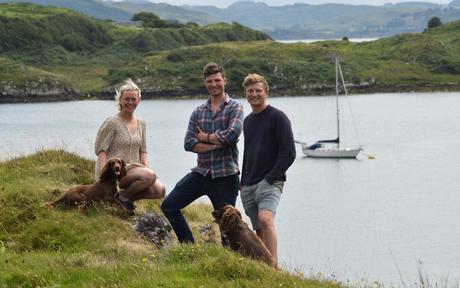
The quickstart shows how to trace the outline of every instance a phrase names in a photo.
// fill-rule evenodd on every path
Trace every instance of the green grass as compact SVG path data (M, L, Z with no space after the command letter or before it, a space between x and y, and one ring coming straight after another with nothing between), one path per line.
M343 72L347 82L357 84L368 82L372 79L377 84L371 88L375 91L392 87L393 91L408 89L416 90L429 85L434 86L451 85L453 90L459 88L460 60L460 21L422 33L405 34L363 43L355 43L347 41L326 41L309 44L302 43L284 44L268 41L236 42L219 43L179 48L155 53L127 66L121 71L111 71L108 76L114 84L131 74L143 79L144 87L160 87L164 91L183 91L183 93L199 91L201 87L201 67L209 61L216 61L224 66L229 77L228 90L235 94L242 94L241 82L248 73L258 73L265 75L272 87L271 91L272 95L293 95L332 94L334 90L330 88L334 83L334 67L331 55L338 55L341 59ZM351 89L352 94L359 91Z
M300 273L289 273L274 269L262 263L243 257L216 244L207 244L200 240L199 235L193 229L199 242L195 245L181 245L176 243L168 248L158 250L130 227L134 220L122 212L105 204L98 204L84 212L69 209L65 210L50 210L42 207L42 203L54 199L68 188L78 184L92 183L94 162L63 150L38 151L32 155L13 159L0 163L0 243L0 287L267 287L339 287L338 283L307 279ZM204 204L188 206L185 213L193 228L212 222L211 206ZM159 211L160 200L150 201L143 200L138 207L139 211Z
M2 3L0 6L0 16L11 18L20 18L27 17L40 18L52 16L59 13L72 14L74 15L78 13L72 11L68 9L55 7L51 6L46 6L27 3Z
M268 35L241 25L224 23L202 27L162 28L146 29L121 26L113 23L94 19L67 9L23 3L0 4L0 58L0 73L5 81L12 81L11 90L16 90L18 94L25 95L34 94L27 88L36 87L40 88L39 94L47 94L46 85L53 81L50 76L64 86L80 92L82 96L89 94L96 94L106 87L117 83L121 79L128 77L136 78L145 74L142 60L146 53L202 44L229 41L244 41L269 39ZM22 69L11 69L11 66L18 66ZM6 59L11 62L5 64ZM25 69L27 73L20 73Z

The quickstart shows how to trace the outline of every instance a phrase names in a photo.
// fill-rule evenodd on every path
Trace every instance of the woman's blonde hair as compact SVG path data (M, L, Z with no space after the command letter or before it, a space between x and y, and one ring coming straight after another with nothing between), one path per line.
M269 92L269 87L268 83L264 77L258 74L254 73L252 74L248 74L245 78L242 85L244 88L245 91L248 86L258 83L262 83L264 85L266 92Z
M124 92L127 91L137 91L139 99L141 99L141 91L139 87L129 78L127 78L119 88L115 90L116 94L115 95L115 99L117 102L119 110L121 111L121 98Z

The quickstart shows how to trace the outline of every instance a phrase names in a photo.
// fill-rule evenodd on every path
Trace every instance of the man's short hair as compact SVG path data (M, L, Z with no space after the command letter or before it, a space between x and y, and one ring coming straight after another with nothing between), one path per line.
M248 74L245 78L242 85L244 87L245 91L247 87L254 84L258 83L262 83L264 86L267 93L269 91L269 87L268 83L264 77L258 74L254 73L252 74Z
M203 78L205 79L209 76L217 73L221 73L222 77L225 78L226 78L225 72L222 66L218 65L217 63L211 62L207 64L206 64L204 68L203 69Z

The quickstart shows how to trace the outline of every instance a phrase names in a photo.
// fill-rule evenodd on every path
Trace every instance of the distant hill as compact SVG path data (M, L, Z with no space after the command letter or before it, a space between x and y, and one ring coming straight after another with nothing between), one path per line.
M174 19L185 23L188 22L195 22L199 24L204 25L212 23L221 22L220 19L199 11L195 11L176 6L171 5L164 3L154 3L143 0L114 2L116 1L84 0L0 0L0 3L12 3L25 2L43 5L48 5L67 8L75 11L80 12L98 19L109 19L118 22L129 22L134 14L143 11L148 12L152 12L164 19Z
M11 102L44 101L79 99L95 92L101 95L102 88L119 82L127 77L134 77L147 73L139 62L146 55L153 55L160 51L213 43L239 41L238 43L260 40L271 40L267 34L236 23L215 23L203 26L189 24L174 28L149 28L131 27L92 18L86 15L64 8L26 3L0 3L0 103ZM183 61L181 54L168 57L172 61Z
M407 33L368 42L356 43L347 40L286 44L268 40L267 35L238 24L219 23L199 27L190 24L180 28L142 28L128 27L105 21L96 20L66 9L28 4L0 5L0 21L9 25L0 25L0 102L19 102L87 99L91 97L102 99L113 99L115 85L128 77L140 84L145 98L170 97L185 97L205 95L200 71L206 63L213 61L223 64L230 78L227 87L229 93L236 96L242 96L241 82L248 73L260 73L268 78L273 96L288 95L314 95L331 94L334 90L334 73L331 55L338 55L342 60L343 73L352 93L364 92L439 91L460 91L460 20L442 24L423 33ZM100 42L88 41L97 36Z
M460 21L446 22L440 26L428 29L423 33L406 33L369 42L359 43L344 40L288 44L271 41L268 35L237 23L217 23L201 26L191 23L175 28L151 28L131 27L108 21L98 20L65 8L24 3L0 4L0 94L0 102L50 101L94 98L103 99L113 98L113 87L129 76L141 85L146 98L204 95L200 71L206 63L213 61L223 64L229 75L228 91L232 94L241 93L241 80L249 73L260 73L268 77L273 95L317 95L331 93L334 80L333 66L330 59L331 54L339 55L342 59L345 77L353 91L375 92L380 91L432 91L447 90L460 91Z
M412 2L393 4L388 4L381 6L333 4L312 5L306 4L296 4L280 6L270 6L262 2L243 1L234 3L227 8L219 8L211 6L182 6L188 9L203 12L216 17L224 21L235 21L244 25L267 32L276 39L325 38L358 37L377 37L393 35L406 32L422 32L431 17L437 16L444 22L460 19L460 8L455 8L459 0L454 0L450 6L419 2Z
M219 22L222 21L218 18L203 12L199 11L195 11L187 9L177 6L170 5L165 3L153 3L148 1L144 1L123 1L119 2L111 1L102 2L106 5L129 13L132 15L141 11L146 12L152 12L159 16L163 19L174 19L184 23L189 22L195 22L202 25Z
M109 19L122 22L131 20L132 14L129 12L105 5L99 1L89 0L0 0L0 3L14 3L25 2L43 5L49 5L59 7L67 8L93 17L99 19Z
M455 0L451 2L450 2L449 6L453 8L455 8L460 9L460 0Z
M174 19L184 23L193 22L203 25L220 22L237 22L249 27L266 32L275 39L326 39L347 37L352 38L378 37L389 36L409 32L420 32L425 29L429 20L436 15L444 23L460 19L460 0L455 0L447 5L442 5L425 2L405 2L394 4L389 3L381 6L337 4L324 4L320 5L296 4L277 6L269 6L263 2L243 1L237 2L226 8L220 8L213 6L176 6L163 3L155 3L145 0L125 0L120 2L112 0L0 0L0 2L28 2L68 8L91 16L100 19L109 19L119 22L128 22L134 14L142 11L155 13L163 19Z
M27 51L35 51L46 48L54 47L58 46L72 52L81 51L89 51L107 46L112 44L112 37L108 34L108 29L105 23L97 22L85 15L67 9L24 3L12 4L14 3L2 3L0 6L0 31L0 52Z

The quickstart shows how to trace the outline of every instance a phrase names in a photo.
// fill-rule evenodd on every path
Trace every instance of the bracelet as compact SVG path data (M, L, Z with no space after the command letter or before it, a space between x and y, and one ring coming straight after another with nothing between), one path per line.
M210 134L212 133L208 133L207 136L207 143L210 143Z

